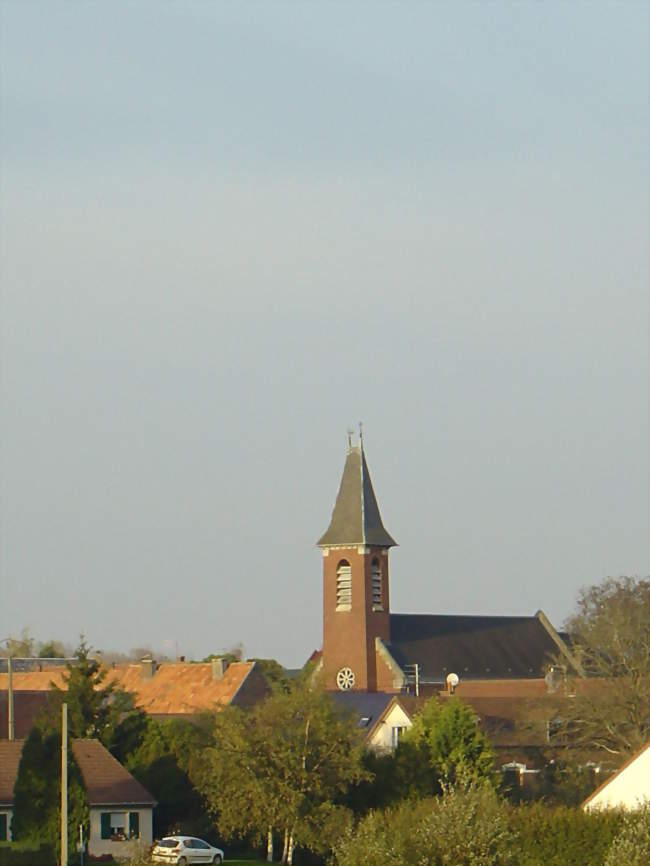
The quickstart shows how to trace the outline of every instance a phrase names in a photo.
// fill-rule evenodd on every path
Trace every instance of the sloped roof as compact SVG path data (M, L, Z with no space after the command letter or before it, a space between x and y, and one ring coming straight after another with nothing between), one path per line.
M14 691L14 734L17 739L22 739L26 737L33 726L37 715L47 706L48 692L44 691L22 691ZM8 737L8 691L0 691L0 739Z
M582 804L583 810L587 811L616 808L631 809L637 808L650 799L650 742L648 742L634 755L630 758L611 776L596 789Z
M397 544L384 528L362 445L349 447L338 493L329 527L316 544L322 547L341 545L365 545L381 547L392 547Z
M171 714L182 715L218 709L231 703L254 667L255 662L234 662L228 666L222 679L213 679L211 663L174 663L162 662L151 679L143 679L141 664L120 665L109 670L105 683L114 682L126 691L133 694L136 705L147 713L164 715ZM62 670L20 673L13 676L13 690L48 691L52 682L59 687L65 687ZM7 689L7 675L0 674L0 689Z
M234 662L228 666L222 679L213 679L211 663L161 663L151 679L142 679L141 665L130 665L116 668L110 671L106 681L114 681L126 691L134 694L136 705L149 714L190 714L218 709L231 703L254 666L254 662Z
M495 679L532 678L542 675L545 667L558 652L558 646L537 616L470 616L390 614L390 650L400 666L418 663L420 678L432 682L444 682L448 673L454 672L462 679Z
M156 802L145 788L118 762L98 740L86 739L78 739L71 742L71 750L82 774L90 806L107 805L156 805Z
M14 788L17 776L24 740L4 740L0 742L0 806L12 806L14 798Z

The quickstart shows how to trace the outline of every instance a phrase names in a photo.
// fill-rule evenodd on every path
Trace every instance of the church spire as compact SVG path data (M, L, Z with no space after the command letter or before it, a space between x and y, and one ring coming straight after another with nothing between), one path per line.
M388 548L396 546L396 542L384 528L371 480L365 456L363 445L362 429L360 424L359 445L352 445L352 435L348 434L348 451L339 490L329 526L317 543L321 547L344 545L363 545Z

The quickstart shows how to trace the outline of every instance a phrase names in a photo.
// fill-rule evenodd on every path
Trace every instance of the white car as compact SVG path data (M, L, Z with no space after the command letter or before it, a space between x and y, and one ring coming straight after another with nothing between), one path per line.
M162 838L152 849L152 862L174 864L180 866L187 866L200 863L221 864L224 858L223 850L210 845L204 841L195 837L183 836L170 836Z

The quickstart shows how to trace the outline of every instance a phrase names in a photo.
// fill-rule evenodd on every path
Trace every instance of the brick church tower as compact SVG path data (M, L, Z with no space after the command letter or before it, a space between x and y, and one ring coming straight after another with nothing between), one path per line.
M377 647L390 641L389 568L389 549L397 544L383 526L360 437L359 444L355 447L350 438L348 451L338 494L328 529L318 541L323 557L324 597L323 670L326 689L372 691L382 690L388 673L378 655Z

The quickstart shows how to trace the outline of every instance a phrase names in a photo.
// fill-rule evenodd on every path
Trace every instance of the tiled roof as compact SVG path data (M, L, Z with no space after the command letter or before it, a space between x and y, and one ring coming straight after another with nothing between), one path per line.
M108 751L98 740L81 739L71 742L71 750L82 774L87 794L89 805L155 805L156 802L146 790Z
M15 691L14 696L14 734L17 739L22 739L26 738L34 723L36 718L47 703L48 695L47 691ZM8 738L8 691L0 691L0 739Z
M150 714L189 714L217 709L230 704L254 666L254 662L234 662L227 667L222 679L213 679L211 663L161 663L151 679L143 679L140 665L118 667L110 671L107 681L114 681L123 689L136 695L136 705Z
M0 743L0 805L9 806L13 804L13 794L19 766L24 740L2 740Z
M382 547L392 547L397 544L384 527L382 521L362 446L351 446L348 451L338 494L329 527L317 543L321 546L338 545L368 545Z
M431 682L444 682L448 673L455 672L460 678L485 679L535 678L543 674L544 668L558 652L558 646L537 616L475 616L390 614L390 651L402 668L406 665L417 663L421 679Z
M136 705L148 713L164 715L171 714L182 715L217 709L230 704L254 667L254 662L235 662L229 665L221 679L213 679L211 663L172 663L162 662L151 679L143 679L141 664L122 665L109 670L105 682L115 682L119 687L135 695ZM13 690L48 691L52 682L61 688L64 684L63 671L51 671L20 673L13 676ZM7 688L7 676L0 673L0 690Z

